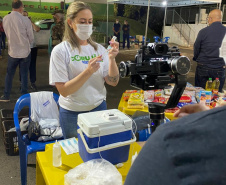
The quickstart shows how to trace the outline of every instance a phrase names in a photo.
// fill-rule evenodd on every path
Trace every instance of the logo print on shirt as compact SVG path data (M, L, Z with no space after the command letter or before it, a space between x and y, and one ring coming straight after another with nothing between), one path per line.
M88 64L89 60L96 57L96 54L93 54L90 59L90 56L82 56L76 55L72 57L71 56L72 61L78 61L76 62L82 61L82 63L87 64Z
M49 100L44 103L43 104L44 108L45 107L49 104L50 104L50 101Z

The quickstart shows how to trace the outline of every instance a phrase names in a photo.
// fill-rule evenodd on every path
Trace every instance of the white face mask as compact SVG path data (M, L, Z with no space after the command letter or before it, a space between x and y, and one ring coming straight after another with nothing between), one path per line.
M79 38L79 39L83 40L87 40L91 35L93 31L92 30L93 26L91 23L90 25L84 24L76 24L77 29L76 34Z

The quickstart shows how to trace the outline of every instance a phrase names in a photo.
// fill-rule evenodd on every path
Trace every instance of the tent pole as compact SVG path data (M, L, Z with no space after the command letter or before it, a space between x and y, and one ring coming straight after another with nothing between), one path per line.
M219 4L219 8L221 11L221 6L222 0Z
M148 0L148 9L147 16L146 25L145 36L144 41L144 45L146 45L146 42L147 38L146 40L147 36L148 26L149 18L150 4L150 0Z
M222 12L222 16L223 14L224 16L225 4L223 4ZM222 19L223 21L223 18Z
M161 38L163 38L164 31L166 22L166 14L167 10L167 6L166 4L164 17L163 24L163 28Z

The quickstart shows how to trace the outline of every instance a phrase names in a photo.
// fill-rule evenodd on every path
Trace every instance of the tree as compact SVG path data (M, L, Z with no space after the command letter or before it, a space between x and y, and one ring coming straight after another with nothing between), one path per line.
M124 15L125 17L137 20L141 19L140 18L140 12L141 6L127 5L125 5L125 10L124 8L125 12Z
M123 16L124 14L124 4L116 4L115 2L114 7L114 12L115 16Z
M150 7L149 23L149 28L151 29L158 34L161 35L161 34L163 27L164 14L165 10L164 8L152 7Z
M115 3L114 6L114 15L117 16L118 16L118 4Z

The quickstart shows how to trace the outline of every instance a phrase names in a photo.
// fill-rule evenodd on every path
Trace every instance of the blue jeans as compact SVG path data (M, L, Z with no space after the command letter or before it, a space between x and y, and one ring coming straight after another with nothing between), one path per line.
M206 83L209 78L212 78L212 80L215 80L215 78L219 78L220 82L220 84L219 91L222 92L222 89L224 85L225 81L225 68L216 68L216 69L205 67L207 66L202 66L198 65L196 69L195 78L195 86L205 88Z
M28 71L30 63L30 53L29 56L25 58L13 58L9 56L8 57L8 61L7 72L5 80L5 87L4 94L6 98L10 98L10 95L12 86L13 78L15 74L17 66L19 65L19 68L21 76L21 93L22 95L27 93L28 79Z
M2 49L6 49L5 43L6 39L6 35L5 32L2 32L1 35L2 40L1 41L1 47Z
M100 105L92 110L88 111L81 112L77 112L64 109L65 108L60 107L59 113L60 123L62 130L64 138L65 139L73 137L76 137L77 139L77 122L78 114L82 113L98 111L105 110L107 109L106 101L103 101Z

